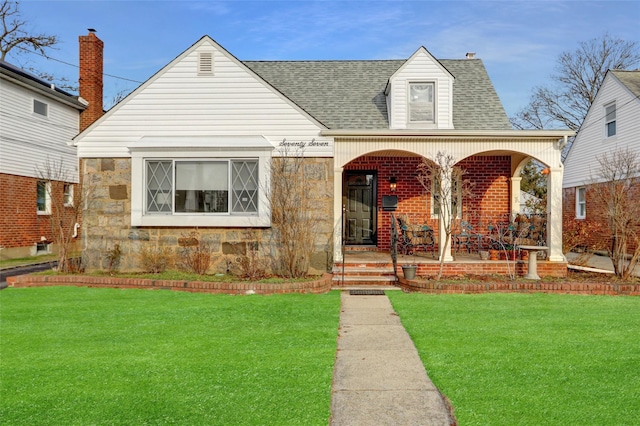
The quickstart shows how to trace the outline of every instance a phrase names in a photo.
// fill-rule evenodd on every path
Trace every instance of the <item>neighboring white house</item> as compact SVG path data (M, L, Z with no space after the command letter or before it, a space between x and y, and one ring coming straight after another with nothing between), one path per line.
M0 61L0 235L0 259L30 256L48 251L52 235L49 220L51 212L51 196L64 197L64 203L72 202L74 187L78 180L78 162L75 147L71 145L72 138L79 132L79 115L87 107L78 98L31 74L4 61ZM63 182L48 182L41 178L47 162L54 162L67 172L68 179Z
M564 220L574 219L583 220L598 220L593 216L597 209L594 205L597 201L588 197L588 187L597 174L599 168L598 157L625 148L640 154L640 71L609 70L606 75L564 162L565 169L563 187L565 201L564 210Z

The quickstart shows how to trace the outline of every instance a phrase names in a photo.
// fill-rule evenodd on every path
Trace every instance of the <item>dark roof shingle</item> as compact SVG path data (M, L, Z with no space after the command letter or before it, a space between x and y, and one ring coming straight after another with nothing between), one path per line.
M406 60L372 60L370 61L247 61L243 63L288 98L328 128L333 129L384 129L389 127L386 100L384 91L389 79ZM506 114L481 60L440 60L441 64L450 71L455 78L453 89L453 121L455 129L464 130L507 130L512 129Z

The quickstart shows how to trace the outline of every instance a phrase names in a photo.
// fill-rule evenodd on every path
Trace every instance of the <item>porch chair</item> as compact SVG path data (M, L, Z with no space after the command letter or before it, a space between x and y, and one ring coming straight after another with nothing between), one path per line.
M481 246L482 235L478 233L473 233L473 227L470 222L465 221L461 221L461 229L459 233L452 235L454 245L455 253L459 252L460 248L462 247L466 248L467 252L471 254L472 250L477 253L480 250Z
M413 255L417 249L418 250L431 251L432 258L435 258L435 241L433 229L426 224L420 225L410 224L406 215L400 215L397 219L400 231L398 241L400 253L407 255Z

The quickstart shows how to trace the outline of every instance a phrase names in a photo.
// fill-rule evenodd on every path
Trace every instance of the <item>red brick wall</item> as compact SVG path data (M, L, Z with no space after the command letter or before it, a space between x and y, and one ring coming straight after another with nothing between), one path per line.
M89 102L88 107L80 114L80 131L84 130L88 127L103 114L103 49L104 43L93 33L89 33L88 35L79 37L79 57L80 63L79 88L80 96Z
M510 210L510 156L477 156L464 160L458 164L468 172L464 178L474 182L473 197L463 200L463 219L471 222L476 232L486 233L489 221L503 220L508 217ZM344 167L344 170L376 170L378 179L377 205L381 206L382 195L398 195L398 208L395 214L408 214L411 221L415 223L427 223L437 234L438 222L430 217L431 199L417 179L417 168L421 161L421 157L402 157L364 156L356 159ZM382 250L390 250L390 213L379 208L377 219L377 249ZM397 191L393 194L389 188L389 177L397 177Z
M605 250L610 247L612 241L608 223L605 213L605 206L601 205L599 199L594 192L598 190L598 185L586 185L586 219L576 219L576 188L563 188L563 238L566 242L569 238L566 234L576 227L582 226L587 230L583 245L590 249L601 250ZM632 253L636 248L634 241L628 240L627 253ZM640 236L640 226L636 231Z
M51 241L52 237L50 215L37 215L37 183L39 179L28 177L5 174L0 174L0 246L6 248L29 247L41 241L42 235ZM54 198L50 203L62 206L63 202L63 182L52 182L52 194Z

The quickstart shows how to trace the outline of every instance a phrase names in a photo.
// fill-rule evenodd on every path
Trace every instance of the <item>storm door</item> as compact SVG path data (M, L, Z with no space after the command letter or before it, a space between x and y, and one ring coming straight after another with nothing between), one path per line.
M345 210L344 231L344 240L346 244L355 245L368 245L376 243L376 173L369 171L347 171L345 174L345 180L343 189Z

